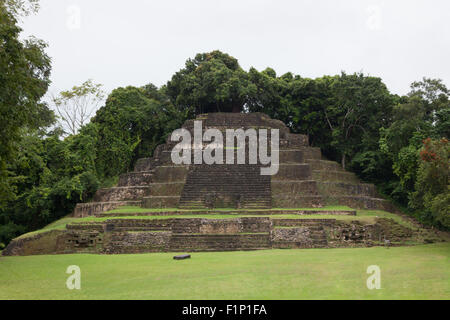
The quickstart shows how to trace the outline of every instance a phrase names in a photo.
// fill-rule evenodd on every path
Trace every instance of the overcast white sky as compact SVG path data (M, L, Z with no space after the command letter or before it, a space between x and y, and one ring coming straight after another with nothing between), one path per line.
M23 24L25 35L33 35L49 43L48 53L53 59L52 84L50 92L56 93L91 78L96 82L104 84L108 91L121 86L133 85L138 86L151 82L159 86L167 82L174 73L184 66L185 60L200 52L206 52L218 49L236 57L246 71L252 66L260 70L269 66L275 69L279 75L289 71L304 77L315 77L336 74L342 70L349 72L361 71L382 78L392 92L405 95L409 90L410 83L420 79L424 76L442 79L450 87L450 0L381 0L299 0L295 1L245 0L161 0L155 1L133 0L41 0L41 10L37 15L25 18Z

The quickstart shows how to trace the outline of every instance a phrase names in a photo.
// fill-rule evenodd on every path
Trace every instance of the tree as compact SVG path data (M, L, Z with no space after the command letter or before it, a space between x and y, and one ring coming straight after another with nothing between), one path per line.
M137 159L151 156L156 146L165 142L167 135L180 126L186 118L186 114L173 107L169 102L163 90L158 90L152 84L141 88L130 87L114 89L108 97L104 106L98 110L90 125L95 127L98 135L97 152L97 170L100 177L113 177L130 170Z
M73 135L77 134L80 128L84 126L88 122L103 100L105 95L101 84L95 84L91 79L79 86L75 86L70 90L61 92L52 98L54 104L61 121L61 125L67 129L69 133Z
M209 53L197 54L194 59L188 59L184 68L177 72L167 84L167 93L170 98L172 103L180 110L187 110L193 107L192 115L208 112L241 112L250 94L256 89L248 79L248 75L239 65L236 59L226 54L219 51L214 51Z
M8 10L12 14L16 17L25 16L27 16L33 13L37 13L40 7L39 2L39 0L4 0L5 5Z
M20 147L14 160L10 161L9 168L12 178L10 182L17 191L17 195L15 201L9 201L6 208L0 208L0 242L6 243L12 238L24 232L28 232L43 227L49 223L62 217L72 212L76 203L89 201L99 186L99 181L96 176L95 167L96 152L95 136L87 134L72 136L62 139L60 130L48 132L45 138L33 131L25 132L20 142Z
M450 145L448 139L444 138L439 140L435 140L428 138L423 141L423 147L420 153L420 164L418 169L417 178L415 185L415 190L410 197L410 206L420 212L421 218L441 227L450 229L450 191L449 187L450 171Z
M381 129L380 148L384 155L391 160L393 172L395 173L398 182L392 180L393 187L391 192L403 206L407 206L412 193L416 191L420 162L419 153L423 146L422 141L429 138L435 139L448 138L449 133L450 121L449 117L450 113L449 91L441 80L424 78L422 81L414 82L411 86L411 90L407 96L401 98L398 105L394 107L392 121L390 125Z
M264 71L259 72L254 68L250 68L249 73L249 79L255 88L250 93L246 106L250 112L262 112L274 118L282 121L288 125L292 125L293 111L291 98L289 100L290 86L293 79L291 73L278 77L273 69L267 67Z
M22 42L19 38L22 29L18 27L16 17L23 12L28 12L27 8L23 6L26 2L17 0L17 1L0 2L0 206L4 205L7 200L14 198L15 191L9 182L10 176L7 167L8 162L13 159L24 128L32 128L36 129L50 125L54 120L54 114L41 99L47 91L50 82L49 78L51 69L50 58L45 54L46 43L33 37Z
M328 127L331 133L331 145L335 147L341 156L341 165L345 170L347 162L347 157L351 157L362 150L363 145L373 144L378 145L378 134L379 128L388 123L393 105L392 97L380 78L365 76L361 73L348 75L343 72L340 77L336 77L330 86L331 94L328 104L323 106L323 110Z

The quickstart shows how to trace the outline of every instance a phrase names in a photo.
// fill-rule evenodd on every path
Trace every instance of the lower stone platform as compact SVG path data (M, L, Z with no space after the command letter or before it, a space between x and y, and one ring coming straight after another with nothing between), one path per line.
M255 250L277 248L313 248L370 246L384 243L385 238L393 242L404 242L413 235L412 230L397 223L393 219L377 218L371 224L356 220L342 220L326 218L290 218L263 216L220 219L192 218L120 218L95 221L70 222L64 230L52 230L13 240L3 252L3 255L66 254L73 253L95 253L106 254L168 252L222 251L239 250Z

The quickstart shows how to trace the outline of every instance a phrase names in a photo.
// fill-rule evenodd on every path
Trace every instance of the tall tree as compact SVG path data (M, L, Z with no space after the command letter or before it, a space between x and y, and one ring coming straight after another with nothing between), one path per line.
M227 54L218 51L214 51L209 53L197 54L194 59L188 59L184 68L177 72L167 84L167 93L173 104L181 110L193 108L193 114L197 114L207 112L241 112L251 93L256 89L248 79L248 75L239 65L237 60Z
M341 156L341 164L345 170L347 163L347 158L352 156L358 152L361 148L364 139L366 144L371 141L377 144L379 127L388 124L393 105L392 97L380 78L366 76L360 73L348 75L343 72L340 77L336 78L331 85L332 96L329 104L324 106L323 112L330 131L332 136L331 145L337 149Z
M9 176L7 169L7 164L14 156L23 128L37 128L48 125L53 122L54 116L45 103L41 102L41 99L47 91L50 82L49 78L51 69L50 59L44 51L46 43L33 37L22 42L19 37L22 31L17 22L17 16L22 10L28 10L22 6L26 3L22 1L1 1L0 6L0 207L7 200L14 196L14 191L8 182Z
M97 172L102 177L109 177L116 176L129 170L137 159L151 156L156 146L164 142L167 135L181 125L185 118L185 114L176 109L168 102L163 90L159 91L152 84L141 88L130 87L114 89L107 99L105 106L99 109L89 126L96 128L98 136L97 151Z
M79 129L83 127L88 122L103 100L105 96L105 92L102 89L102 84L96 84L90 79L79 86L75 86L70 90L60 92L57 96L52 97L52 100L56 109L63 128L70 134L74 135L78 133Z
M408 205L410 195L417 189L418 170L421 163L419 155L420 151L423 147L422 141L429 138L436 139L449 138L450 118L450 93L441 80L424 78L422 81L414 82L411 86L411 90L409 94L401 99L393 111L393 120L391 124L381 130L380 148L384 155L392 161L392 165L393 171L397 177L398 183L392 191L403 205Z
M1 0L5 3L4 4L11 14L12 14L17 17L27 16L33 13L37 13L40 7L39 0Z
M280 77L277 77L276 72L271 68L267 68L261 72L258 71L254 68L250 68L249 73L249 78L255 89L251 91L246 105L249 112L261 112L267 114L275 119L281 120L289 126L292 125L293 114L292 101L289 96L290 92L290 87L293 80L292 74L289 73Z
M421 150L417 178L415 185L415 191L410 194L410 206L418 211L421 219L444 228L450 229L450 188L449 184L450 174L450 147L449 140L445 138L439 140L435 140L428 138L423 141L423 147Z

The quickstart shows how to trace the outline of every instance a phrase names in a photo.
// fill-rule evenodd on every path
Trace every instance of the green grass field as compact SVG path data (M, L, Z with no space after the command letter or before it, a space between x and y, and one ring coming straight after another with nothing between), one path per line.
M246 252L194 253L191 260L177 261L172 259L173 254L165 253L134 255L69 255L14 257L0 257L0 299L193 299L197 300L214 299L450 299L450 242L421 246L382 248L384 247L340 249L273 250ZM78 265L81 269L81 290L68 290L65 283L68 276L65 272L69 265ZM369 276L366 272L369 265L378 265L381 269L381 290L369 290L366 286L366 281Z

